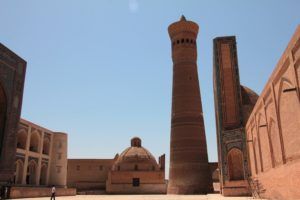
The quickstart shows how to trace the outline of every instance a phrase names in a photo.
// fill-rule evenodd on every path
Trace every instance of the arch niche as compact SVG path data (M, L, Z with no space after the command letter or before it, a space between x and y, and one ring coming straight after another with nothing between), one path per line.
M26 183L30 185L36 185L36 181L37 167L37 163L33 160L31 160L28 165L26 180Z
M34 152L38 152L39 150L39 141L40 139L39 134L38 132L34 132L31 134L30 141L30 145L29 150Z
M227 159L228 173L229 179L230 181L237 180L244 180L244 172L243 159L243 155L241 151L237 148L233 148L228 152Z
M299 135L300 125L299 121L300 117L300 102L295 88L293 84L289 80L282 78L279 89L280 93L278 99L279 121L281 126L284 148L285 156L287 160L291 160L295 157L300 156L300 133Z
M50 146L50 142L49 138L44 138L43 143L43 152L42 150L43 154L49 155Z
M23 161L19 159L19 160L16 161L15 166L15 184L22 184L23 170L24 166Z
M27 135L26 131L24 129L20 129L22 130L18 131L17 136L17 148L26 149L26 145Z
M47 183L46 184L47 180L47 168L48 168L46 164L43 164L41 168L40 179L40 185L46 185Z
M7 100L4 89L2 86L1 81L0 84L0 157L1 155L3 145L5 129L6 120L7 106Z

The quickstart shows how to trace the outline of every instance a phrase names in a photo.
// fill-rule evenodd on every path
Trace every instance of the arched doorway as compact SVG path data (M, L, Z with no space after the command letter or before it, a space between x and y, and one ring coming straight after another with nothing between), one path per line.
M1 155L3 144L4 136L6 120L7 105L7 101L4 89L3 88L1 82L0 85L0 153Z
M15 166L15 184L22 184L23 172L24 165L22 159L21 161L20 159L16 161Z
M260 112L258 115L258 134L260 137L260 144L262 148L261 149L262 163L263 171L266 171L272 168L272 161L270 145L269 136L267 126L265 119L265 118Z
M281 164L282 162L282 153L280 137L279 133L275 120L272 118L270 118L269 121L269 126L271 142L273 151L274 161L275 166L277 166Z
M43 164L41 168L40 179L40 185L46 185L47 177L47 168L48 168L46 164Z
M50 146L50 142L49 138L44 138L43 143L43 149L42 153L48 155L49 155Z
M39 152L39 139L40 141L39 133L37 132L35 132L31 134L30 143L30 145L29 150L35 152Z
M232 148L228 153L227 158L227 162L228 170L229 180L243 180L244 178L244 171L243 160L243 156L241 150L240 150L236 148Z
M24 129L20 129L22 130L18 131L17 136L17 148L26 149L26 145L27 135L26 131Z
M300 125L299 121L300 115L300 105L296 90L294 86L290 81L286 79L282 79L279 90L279 101L278 105L279 115L279 121L281 126L283 143L285 154L287 160L291 160L296 157L300 154L300 133L299 135Z
M37 167L37 163L33 160L32 160L28 163L27 174L26 179L26 183L30 185L36 185L36 177Z

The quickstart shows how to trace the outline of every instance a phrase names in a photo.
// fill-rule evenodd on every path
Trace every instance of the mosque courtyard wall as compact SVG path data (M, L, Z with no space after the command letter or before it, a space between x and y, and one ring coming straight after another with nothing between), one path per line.
M295 32L263 90L250 116L246 126L247 145L250 163L251 173L251 187L263 197L273 199L300 199L300 190L298 189L300 182L300 86L300 26L298 26Z

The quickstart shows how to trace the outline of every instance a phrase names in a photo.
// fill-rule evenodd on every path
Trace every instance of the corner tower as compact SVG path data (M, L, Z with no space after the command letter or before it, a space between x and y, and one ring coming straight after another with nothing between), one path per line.
M212 191L212 180L209 171L207 149L204 125L202 107L197 68L197 53L196 40L199 28L197 24L191 21L187 21L183 15L179 21L174 23L169 26L168 30L172 45L173 75L172 105L171 124L170 166L168 189L168 194L188 194L207 193Z

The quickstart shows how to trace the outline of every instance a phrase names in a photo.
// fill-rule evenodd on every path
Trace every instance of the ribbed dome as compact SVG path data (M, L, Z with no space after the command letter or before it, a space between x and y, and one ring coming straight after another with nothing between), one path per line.
M245 86L241 85L241 92L243 105L249 105L247 104L255 105L256 102L258 98L259 97L257 93L256 93L252 90L249 88Z
M134 170L135 167L136 169L136 165L140 165L139 169L148 170L153 170L154 167L155 169L159 167L154 157L148 150L141 146L141 139L137 137L135 137L131 139L131 147L126 148L118 157L113 165L112 169L115 170Z
M245 126L253 109L256 103L259 96L252 90L245 86L242 86L241 84L241 89L242 103L243 119L243 123Z

